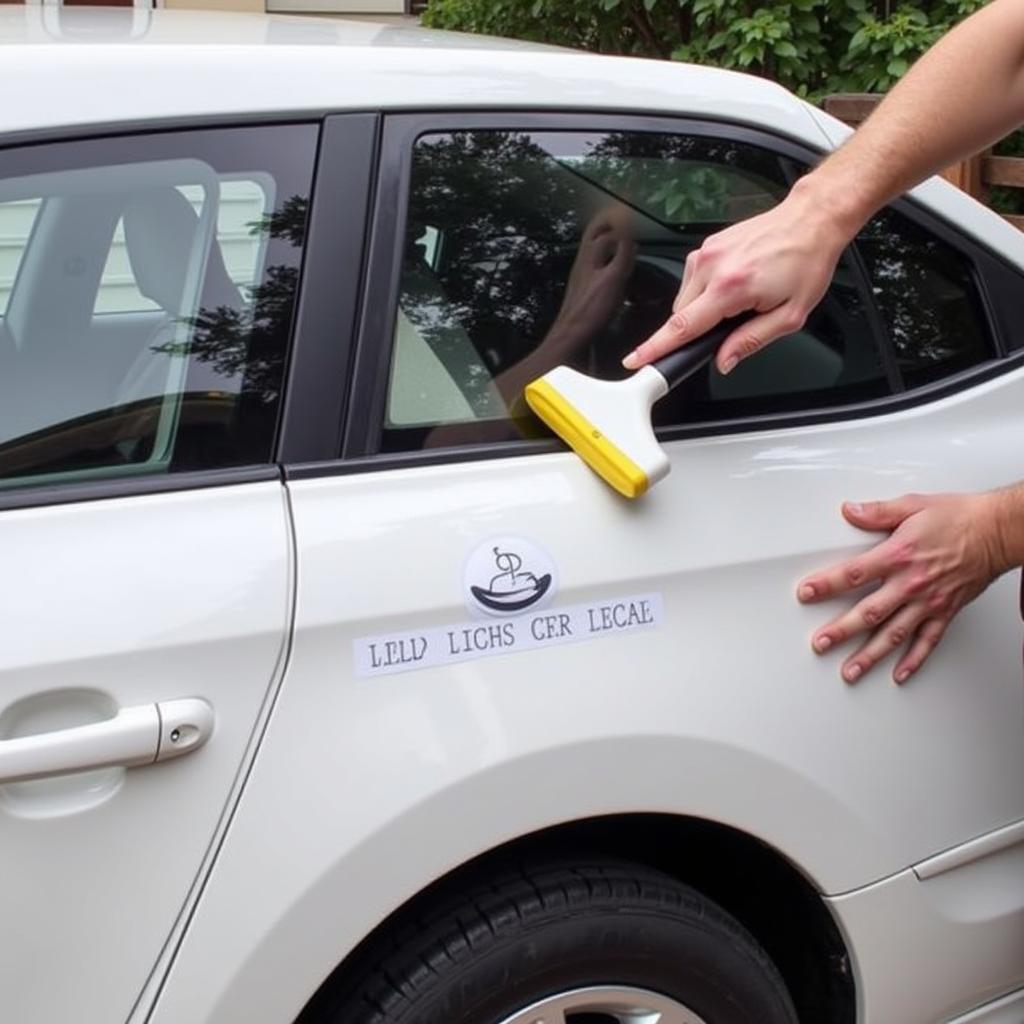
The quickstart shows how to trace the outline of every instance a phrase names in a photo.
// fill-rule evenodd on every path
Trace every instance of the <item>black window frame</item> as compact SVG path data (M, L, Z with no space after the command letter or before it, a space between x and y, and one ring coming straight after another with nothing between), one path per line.
M639 131L707 136L760 146L776 154L793 180L828 153L764 129L719 120L644 114L505 110L496 112L474 111L395 113L384 114L360 318L352 359L352 376L342 444L334 473L544 453L562 449L556 439L485 442L419 451L381 453L381 439L400 288L402 246L408 209L413 147L421 135L460 131ZM1024 272L906 196L888 205L966 258L981 306L992 357L960 372L914 388L905 388L900 374L893 375L895 351L875 302L867 303L873 331L882 331L882 356L893 390L889 395L852 403L813 409L702 421L660 428L657 436L663 441L809 425L881 415L939 398L1024 364L1024 325L1007 310L1024 285ZM851 249L865 287L871 293L864 262L854 242ZM289 476L315 475L326 467L285 467Z

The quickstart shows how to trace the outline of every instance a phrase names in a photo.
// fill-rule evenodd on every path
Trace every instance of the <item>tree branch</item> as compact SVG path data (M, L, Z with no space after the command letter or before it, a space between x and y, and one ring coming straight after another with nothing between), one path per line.
M666 59L670 53L659 41L645 11L641 8L635 8L631 2L629 8L629 16L638 34L644 41L651 52L656 55Z
M692 10L688 5L690 0L679 0L679 6L677 12L677 23L681 46L689 44L692 34Z

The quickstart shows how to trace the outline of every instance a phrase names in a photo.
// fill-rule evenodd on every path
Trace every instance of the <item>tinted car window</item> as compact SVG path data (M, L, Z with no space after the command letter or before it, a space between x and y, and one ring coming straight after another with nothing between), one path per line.
M9 299L26 245L31 234L40 203L37 199L29 199L4 202L0 202L0 317L4 316Z
M643 132L537 132L484 130L425 134L415 142L396 325L382 440L384 450L514 438L538 429L523 409L519 395L526 382L562 362L607 378L621 375L620 359L666 319L678 289L684 257L714 231L774 205L787 191L788 179L779 157L757 146L711 137ZM725 379L709 368L686 383L657 408L658 422L670 424L816 406L883 394L889 388L866 311L867 292L853 263L843 262L827 299L805 328Z
M13 486L260 463L270 458L303 241L317 132L314 126L294 125L230 130L207 130L40 146L4 152L0 158L0 236L20 233L22 253L0 325L0 486ZM25 210L34 210L31 231L24 230Z
M909 387L923 384L990 358L992 346L969 259L896 211L887 210L872 219L858 238L858 246L871 277L873 294L889 334L905 384Z

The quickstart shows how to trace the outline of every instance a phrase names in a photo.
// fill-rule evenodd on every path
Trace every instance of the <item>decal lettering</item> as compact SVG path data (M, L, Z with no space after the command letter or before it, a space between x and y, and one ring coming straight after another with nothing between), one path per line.
M402 637L397 640L388 639L379 644L373 643L369 644L371 663L374 668L387 668L397 665L406 665L417 662L422 661L428 649L428 642L426 637L420 636Z
M620 630L636 626L654 624L649 599L636 599L601 605L588 610L589 627L591 633L613 630Z
M353 650L357 675L364 677L390 674L522 651L542 649L566 643L591 641L607 635L657 627L663 619L661 594L646 594L542 611L535 610L501 621L460 623L423 630L361 638L354 641Z

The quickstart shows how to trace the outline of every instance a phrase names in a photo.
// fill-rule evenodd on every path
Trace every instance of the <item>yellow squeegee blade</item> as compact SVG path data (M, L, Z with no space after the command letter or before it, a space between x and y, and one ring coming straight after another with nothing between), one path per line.
M630 499L637 498L648 489L649 481L646 472L613 443L547 380L540 378L527 385L525 392L526 401L537 416L572 448L586 464L619 493Z

